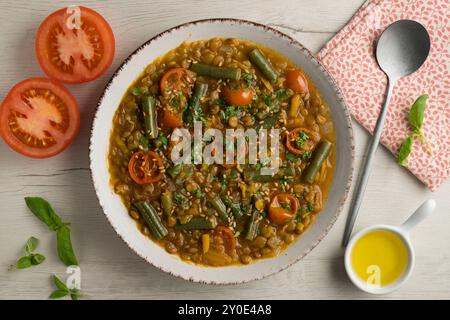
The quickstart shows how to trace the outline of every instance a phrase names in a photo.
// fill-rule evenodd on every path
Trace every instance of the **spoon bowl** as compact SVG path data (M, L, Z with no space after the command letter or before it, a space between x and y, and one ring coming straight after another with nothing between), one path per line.
M420 68L425 61L429 53L430 47L430 38L428 33L424 26L417 22L410 20L400 20L390 25L381 35L377 43L376 56L377 61L381 69L387 74L391 81L408 75Z

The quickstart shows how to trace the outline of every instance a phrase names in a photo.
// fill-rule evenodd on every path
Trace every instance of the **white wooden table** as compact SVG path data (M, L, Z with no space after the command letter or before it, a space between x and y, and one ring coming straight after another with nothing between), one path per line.
M82 118L80 133L71 147L61 155L45 160L31 160L13 152L0 140L0 299L45 299L52 290L50 274L55 273L64 276L65 268L56 258L53 235L26 208L23 197L33 195L44 196L66 220L72 222L73 238L82 269L82 286L89 298L109 299L122 298L128 299L193 298L203 299L220 298L302 299L307 298L377 298L358 291L348 280L343 267L343 252L339 247L347 213L346 208L325 240L303 260L283 272L260 281L234 286L212 286L192 283L170 276L146 263L130 250L114 232L101 211L90 179L88 153L89 132L96 104L104 86L114 70L129 53L142 43L159 32L183 22L210 17L231 17L251 20L269 25L291 35L315 52L343 26L364 0L303 0L277 1L256 0L250 1L197 0L169 1L161 0L143 1L139 0L127 1L77 1L97 10L109 21L115 33L117 46L114 65L96 82L69 88L77 98L81 108ZM409 173L397 165L394 158L382 147L378 152L375 165L357 223L357 228L377 223L399 224L425 199L432 197L438 201L438 211L412 233L417 255L417 262L413 276L405 286L384 298L450 298L450 183L445 184L433 195ZM0 0L0 37L2 45L0 52L0 98L3 99L14 83L27 77L43 75L34 57L34 34L39 24L47 14L74 1L32 1ZM8 267L19 255L24 242L31 234L41 239L40 251L48 257L43 265L29 270L7 271ZM355 122L356 150L356 169L358 169L368 136Z

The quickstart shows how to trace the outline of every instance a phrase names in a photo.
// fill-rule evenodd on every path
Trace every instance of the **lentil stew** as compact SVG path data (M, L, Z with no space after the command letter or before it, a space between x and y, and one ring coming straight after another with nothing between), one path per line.
M330 110L313 84L301 70L287 59L273 50L239 39L212 38L204 41L186 42L151 63L126 92L114 116L108 159L112 186L123 202L142 233L163 247L168 253L177 255L185 261L206 266L223 266L235 264L247 264L259 259L277 256L301 235L312 223L322 208L332 181L335 162L335 134ZM228 129L269 128L280 128L279 169L273 176L260 175L261 164L238 163L224 164L174 164L171 160L171 152L177 142L171 136L176 128L185 128L192 132L194 121L201 121L205 129L214 128L224 132Z

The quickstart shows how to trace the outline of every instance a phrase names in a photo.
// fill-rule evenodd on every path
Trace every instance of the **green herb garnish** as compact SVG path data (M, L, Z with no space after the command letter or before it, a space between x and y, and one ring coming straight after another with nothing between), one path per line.
M251 73L242 73L241 75L241 79L242 79L246 87L253 87L255 84L255 79L253 74Z
M297 146L300 148L302 148L306 143L309 138L309 135L303 131L300 131L296 141Z
M177 192L174 192L173 195L174 202L178 205L183 205L185 203L186 199L183 195Z
M60 217L55 212L49 203L41 197L26 197L25 201L28 207L36 217L46 224L51 231L56 231L57 241L57 252L60 259L66 266L79 265L73 249L70 236L70 229L67 223L64 223Z
M52 276L54 284L55 285L57 289L50 294L49 298L52 299L58 299L62 298L66 296L70 296L72 300L77 300L79 299L81 295L79 290L74 288L75 289L69 289L64 282L59 279L56 275Z
M24 248L25 255L18 259L15 266L18 269L23 269L28 268L32 266L36 266L40 264L45 260L45 256L41 254L33 252L36 250L36 249L38 245L39 241L38 239L34 237L30 237L27 241Z
M158 137L156 138L155 143L157 147L166 146L168 145L168 137L162 133L159 133Z
M402 143L399 150L398 157L398 163L403 166L406 166L406 161L412 149L413 143L416 138L423 143L426 147L428 152L432 155L432 150L428 142L421 129L424 121L424 114L428 97L428 95L424 94L419 97L414 103L411 108L408 114L408 119L412 133L412 135L408 136Z
M132 94L135 96L139 96L143 94L142 88L138 87L134 87L132 90Z
M226 106L225 109L220 111L220 114L222 118L226 121L228 121L229 118L233 116L240 118L241 114L241 110L238 108L234 106Z

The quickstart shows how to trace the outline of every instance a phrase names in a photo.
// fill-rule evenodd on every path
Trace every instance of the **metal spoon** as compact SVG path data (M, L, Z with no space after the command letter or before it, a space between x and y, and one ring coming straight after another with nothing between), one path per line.
M376 58L379 66L386 75L388 79L388 83L385 100L380 113L374 132L373 137L368 147L365 159L362 164L361 175L358 183L355 188L352 204L350 208L343 240L343 246L346 246L350 237L363 197L369 177L371 165L379 143L383 128L393 88L397 80L414 72L421 67L428 55L430 48L430 40L428 32L420 23L410 20L399 20L386 28L379 38L376 49Z

